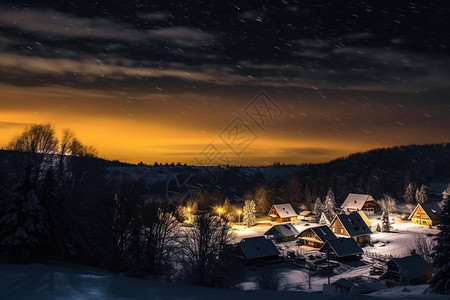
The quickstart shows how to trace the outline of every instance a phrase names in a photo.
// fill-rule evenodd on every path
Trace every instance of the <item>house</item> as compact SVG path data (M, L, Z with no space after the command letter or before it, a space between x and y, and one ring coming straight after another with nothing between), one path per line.
M310 247L319 248L327 241L331 239L337 239L337 238L333 232L332 232L328 226L317 226L319 227L315 227L309 228L303 231L298 235L299 241L301 245L310 246Z
M296 211L292 208L291 204L277 204L272 206L270 210L268 215L269 215L272 221L285 222L289 222L297 219L297 215Z
M373 197L367 194L362 194L350 193L347 197L344 202L341 206L341 209L345 212L350 212L362 210L367 214L365 215L370 215L374 214L377 208L377 205Z
M383 280L387 283L385 284L391 286L400 285L412 285L425 284L431 277L433 273L433 267L419 255L414 253L412 255L401 258L392 258L387 264L387 269L385 273L381 275L380 280Z
M439 224L439 216L442 212L442 208L440 207L438 202L432 201L428 202L422 203L417 204L417 205L409 217L412 221L412 223L422 225L429 226L433 226Z
M358 212L353 212L349 214L342 214L336 215L331 223L330 228L332 232L338 235L348 236L353 238L358 244L362 245L370 241L370 234L372 233L370 229L361 216Z
M295 227L291 224L289 223L285 223L287 224L280 224L272 226L269 230L264 233L264 236L268 236L271 240L272 239L279 241L290 241L295 240L297 236L299 233Z
M240 241L236 247L234 252L238 256L245 260L246 263L256 263L264 261L276 261L280 259L280 253L274 244L263 236L256 236L258 237L245 238Z
M316 217L316 216L313 212L308 210L305 210L301 212L299 216L299 219L305 221L314 221Z
M340 260L345 259L359 259L363 252L362 248L358 244L354 239L350 238L339 238L335 239L331 239L326 241L322 246L319 251L322 252L327 253L327 256L331 259L336 259Z

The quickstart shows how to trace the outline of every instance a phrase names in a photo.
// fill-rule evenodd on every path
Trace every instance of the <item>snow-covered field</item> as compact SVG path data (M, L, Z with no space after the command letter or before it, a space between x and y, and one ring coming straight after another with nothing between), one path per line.
M32 264L30 265L0 265L0 299L44 299L48 300L61 299L125 299L192 300L196 299L233 300L245 299L272 300L276 298L280 298L285 300L306 298L310 300L333 299L388 299L394 297L398 299L411 299L432 300L448 299L448 296L427 295L421 294L426 286L410 287L404 287L377 292L377 296L352 295L344 294L331 296L319 293L255 290L257 291L225 290L190 286L178 284L161 282L153 279L146 280L129 278L103 270L84 266L72 265L54 265Z

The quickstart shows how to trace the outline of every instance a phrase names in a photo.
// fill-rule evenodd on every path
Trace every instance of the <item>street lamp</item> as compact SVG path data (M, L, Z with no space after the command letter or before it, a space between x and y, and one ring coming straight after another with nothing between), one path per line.
M222 208L218 208L219 215L219 219L221 216Z
M241 210L238 210L238 224L240 224L240 220Z

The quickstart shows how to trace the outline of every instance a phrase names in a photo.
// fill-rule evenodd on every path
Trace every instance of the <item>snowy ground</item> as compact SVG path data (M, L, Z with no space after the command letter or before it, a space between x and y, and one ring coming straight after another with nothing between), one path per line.
M233 300L245 299L272 300L276 298L280 298L285 300L305 298L311 300L334 299L388 299L394 297L398 299L411 299L432 300L448 299L448 296L425 295L421 294L426 287L422 286L414 287L404 287L378 292L376 297L371 296L353 295L344 294L331 296L318 293L313 293L282 291L270 291L260 290L256 291L224 290L198 287L162 282L155 280L149 280L128 278L118 274L114 274L104 270L76 265L51 265L34 264L30 265L0 265L0 299L44 299L48 300L61 299L147 299L170 300L175 299L192 300L196 299Z

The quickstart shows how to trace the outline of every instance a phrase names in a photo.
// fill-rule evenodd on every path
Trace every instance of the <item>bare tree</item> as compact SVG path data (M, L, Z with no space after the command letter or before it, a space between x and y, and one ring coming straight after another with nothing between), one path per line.
M436 241L430 238L427 238L425 235L421 234L417 234L412 244L409 248L409 252L413 253L413 252L421 256L428 262L432 265L433 259L433 250L436 245Z
M254 194L257 210L258 208L258 212L263 213L267 213L270 209L272 203L271 202L269 198L269 189L265 184L261 184L256 187L255 196ZM249 199L245 198L247 199L245 200L251 200Z
M25 155L24 170L27 169L31 170L30 177L32 184L35 186L44 167L44 164L49 154L56 154L58 150L58 140L56 137L55 131L52 125L48 123L49 124L34 124L28 127L19 135L13 138L5 149L16 151L25 152L29 155Z
M218 217L209 213L200 213L195 216L194 227L186 228L184 235L180 239L180 243L181 249L180 254L180 258L183 268L185 280L194 284L210 286L216 285L220 275L218 270L227 245L231 243L232 239L232 235L231 228L226 220Z
M377 203L380 207L382 211L383 212L388 215L394 212L396 208L396 203L395 199L388 195L384 195L384 197L379 201Z
M252 200L246 200L243 209L243 223L248 227L255 225L256 219L255 213L256 211L255 202Z

